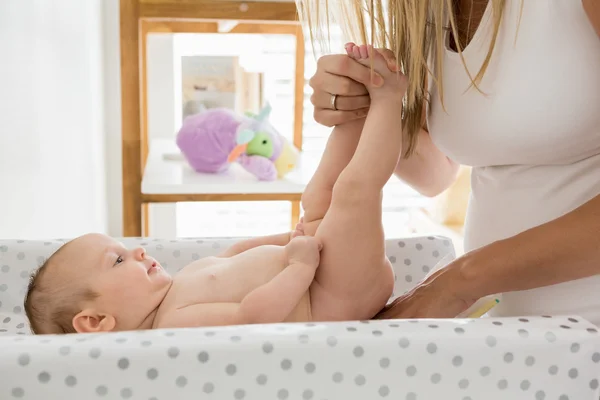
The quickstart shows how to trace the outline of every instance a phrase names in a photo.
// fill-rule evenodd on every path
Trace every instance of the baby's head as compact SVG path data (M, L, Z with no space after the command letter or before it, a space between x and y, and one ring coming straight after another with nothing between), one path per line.
M97 234L88 234L70 241L53 254L31 277L25 300L25 309L33 332L37 334L50 334L116 331L150 328L156 310L163 300L171 285L172 279L161 267L157 261L147 256L143 248L127 249L121 244L108 236Z

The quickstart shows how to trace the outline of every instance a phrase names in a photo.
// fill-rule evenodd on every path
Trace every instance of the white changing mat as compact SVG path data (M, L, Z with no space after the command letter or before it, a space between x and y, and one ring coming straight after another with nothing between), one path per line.
M600 393L600 337L595 326L578 317L532 317L512 319L359 321L325 324L278 324L209 328L177 329L78 335L30 336L22 310L22 299L29 272L60 246L60 242L0 241L0 331L0 389L0 399L197 399L352 400L356 399L461 400L527 399L536 400L598 400ZM450 242L443 238L431 237L387 241L387 250L396 272L396 295L412 287L444 256L453 252ZM234 240L162 240L126 239L125 243L131 246L141 243L173 273L192 260L220 251Z

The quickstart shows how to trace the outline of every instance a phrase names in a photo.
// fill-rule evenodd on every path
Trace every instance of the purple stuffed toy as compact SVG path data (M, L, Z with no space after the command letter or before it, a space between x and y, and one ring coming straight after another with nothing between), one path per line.
M177 135L176 143L189 164L196 172L205 173L219 173L227 170L232 162L236 162L260 180L270 181L282 177L295 167L298 156L297 150L290 145L286 139L275 130L267 120L271 109L268 105L256 116L249 115L241 116L226 108L219 108L209 109L188 117L184 120L181 128Z

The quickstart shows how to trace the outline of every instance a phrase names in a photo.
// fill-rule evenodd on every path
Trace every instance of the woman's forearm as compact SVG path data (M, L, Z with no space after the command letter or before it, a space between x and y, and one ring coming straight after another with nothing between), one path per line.
M600 274L600 195L577 209L557 219L526 231L513 237L490 244L465 255L462 260L461 275L464 279L465 290L475 298L498 293L532 289L584 278Z

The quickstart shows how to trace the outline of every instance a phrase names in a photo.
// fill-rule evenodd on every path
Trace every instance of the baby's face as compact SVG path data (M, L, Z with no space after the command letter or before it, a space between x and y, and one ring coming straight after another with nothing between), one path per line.
M170 287L172 279L156 260L148 256L143 248L128 249L110 237L96 234L82 236L72 242L69 251L69 257L73 257L73 262L68 262L74 270L68 271L79 276L77 280L84 281L90 289L100 296L84 307L82 320L76 323L77 315L74 321L75 328L79 331L120 330L138 329L142 327L154 310L159 306ZM99 325L103 315L108 316L103 327ZM88 315L96 315L97 320ZM78 323L84 323L79 328Z

